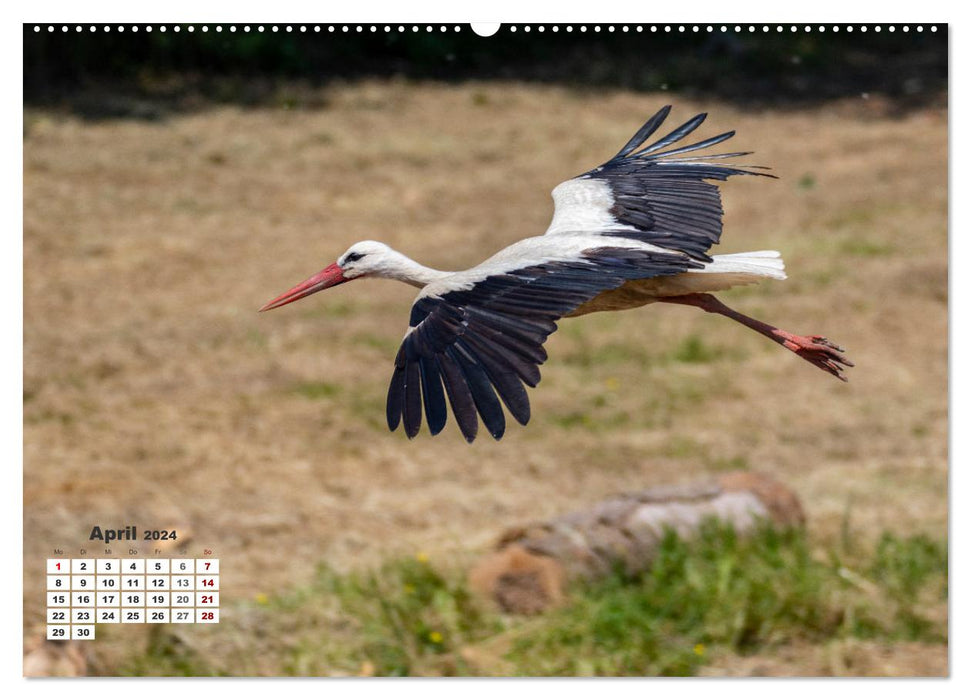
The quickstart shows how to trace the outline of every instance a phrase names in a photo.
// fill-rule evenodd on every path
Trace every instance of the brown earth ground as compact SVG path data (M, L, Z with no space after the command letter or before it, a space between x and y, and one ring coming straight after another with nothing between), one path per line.
M506 526L584 506L611 493L749 467L772 473L801 495L814 541L869 540L882 531L947 535L947 113L935 108L892 117L875 100L825 105L810 110L756 112L658 94L594 92L499 83L444 85L375 82L329 87L322 108L308 110L217 108L155 122L86 122L53 113L27 111L24 147L25 294L24 385L25 635L43 618L43 565L55 546L76 557L92 525L178 529L222 558L223 604L305 583L319 561L347 570L421 550L438 560L473 561ZM722 295L740 310L799 333L822 333L844 345L857 365L845 385L740 326L688 307L659 307L566 320L549 341L543 383L531 393L534 419L526 429L513 424L499 444L484 436L469 447L451 423L441 436L408 439L384 427L383 404L394 353L407 324L413 290L388 281L354 283L265 315L254 313L262 303L328 264L356 239L378 238L436 268L464 269L513 241L546 230L554 185L612 156L648 115L674 101L676 120L709 110L702 135L737 129L732 149L756 150L747 162L769 165L781 179L735 178L725 186L726 229L719 251L782 250L791 279ZM897 650L862 642L746 661L769 673L946 673L946 646L901 645ZM98 647L107 660L145 628L135 625ZM720 658L713 672L744 673L748 667Z

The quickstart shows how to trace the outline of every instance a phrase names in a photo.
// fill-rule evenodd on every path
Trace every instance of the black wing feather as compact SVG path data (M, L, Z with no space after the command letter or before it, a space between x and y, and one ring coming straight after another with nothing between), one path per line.
M396 360L396 366L389 387L386 408L387 420L390 431L396 430L400 422L404 398L404 387L405 367L404 363L398 364Z
M438 360L434 357L429 358L423 357L418 360L421 372L422 392L429 429L432 435L438 434L444 427L447 421L447 411L446 400L438 367Z
M702 124L707 117L707 113L701 113L692 118L687 122L674 130L654 143L644 148L637 153L635 157L643 157L678 141L694 131Z
M646 122L614 157L615 159L624 157L636 149L654 133L664 121L668 115L671 109L671 105L666 105Z
M410 438L418 434L421 426L422 418L420 382L420 363L416 361L411 361L406 364L404 375L405 377L403 389L404 398L403 409L403 420L406 433Z
M476 437L478 425L476 410L470 389L459 368L448 351L437 358L441 367L444 386L461 432L467 441L471 443Z
M654 158L663 158L687 152L704 149L725 141L731 138L735 135L735 131L730 131L704 140L700 142L655 154Z

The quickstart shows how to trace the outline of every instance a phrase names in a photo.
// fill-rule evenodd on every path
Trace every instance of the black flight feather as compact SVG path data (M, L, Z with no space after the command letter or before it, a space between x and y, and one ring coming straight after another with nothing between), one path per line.
M451 357L449 349L437 358L442 372L443 383L451 405L453 414L465 439L471 443L476 437L478 425L476 410L470 390L462 375L461 371Z
M386 406L387 422L390 430L393 431L397 429L400 421L402 410L404 391L404 381L405 373L403 365L395 367L389 387Z
M420 367L417 358L407 362L404 373L405 379L404 386L403 419L406 435L411 439L419 433L422 421L422 404L420 384Z
M447 404L438 367L438 360L434 357L423 357L418 360L421 372L422 392L429 429L432 435L438 434L444 427L447 421Z
M671 105L667 105L663 107L644 124L614 157L614 159L623 158L636 149L650 137L666 119L671 109Z
M692 118L688 121L654 143L638 151L634 156L640 158L657 151L667 146L680 140L698 128L704 121L707 117L707 113L701 113Z

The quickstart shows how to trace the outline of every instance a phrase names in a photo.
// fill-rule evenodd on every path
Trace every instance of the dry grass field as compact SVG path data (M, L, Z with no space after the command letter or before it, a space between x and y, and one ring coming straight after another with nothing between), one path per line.
M581 91L505 83L441 85L391 81L331 86L312 109L218 107L155 121L88 121L28 109L24 140L24 388L25 636L43 619L42 563L55 546L76 553L93 525L177 528L223 560L223 617L232 617L232 600L250 600L304 584L322 561L343 572L418 552L459 567L485 551L504 527L581 507L614 492L749 467L769 472L802 497L813 544L872 543L882 531L946 538L948 517L947 428L947 112L936 107L895 116L875 99L795 111L759 111L656 94ZM736 128L731 150L755 150L748 162L771 166L780 179L734 178L723 188L727 222L719 253L774 248L783 252L790 279L724 294L737 309L795 332L823 334L843 345L856 365L846 385L729 320L674 305L568 319L550 339L542 383L531 394L533 420L527 427L511 426L499 444L483 435L470 447L452 422L437 438L388 433L383 406L394 355L406 327L413 290L388 281L357 282L264 315L258 306L331 262L355 240L377 238L433 267L462 270L521 237L544 232L551 214L551 188L613 155L649 114L671 101L677 121L708 110L703 136ZM716 658L707 672L945 674L947 644L853 642L823 649L799 644L769 659ZM111 673L144 627L107 632L95 645L99 672ZM944 620L946 603L927 613Z

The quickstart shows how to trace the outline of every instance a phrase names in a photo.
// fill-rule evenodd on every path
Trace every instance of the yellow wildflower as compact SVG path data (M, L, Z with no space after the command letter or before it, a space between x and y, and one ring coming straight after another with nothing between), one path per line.
M703 656L705 653L705 644L697 643L694 647L694 653L698 656Z
M433 631L429 633L429 639L432 643L439 644L443 641L443 637L441 633L437 631Z
M427 563L429 560L429 555L423 551L419 551L415 557L418 562L423 563Z
M266 605L269 601L268 596L264 593L258 593L255 597L256 602L260 605Z

